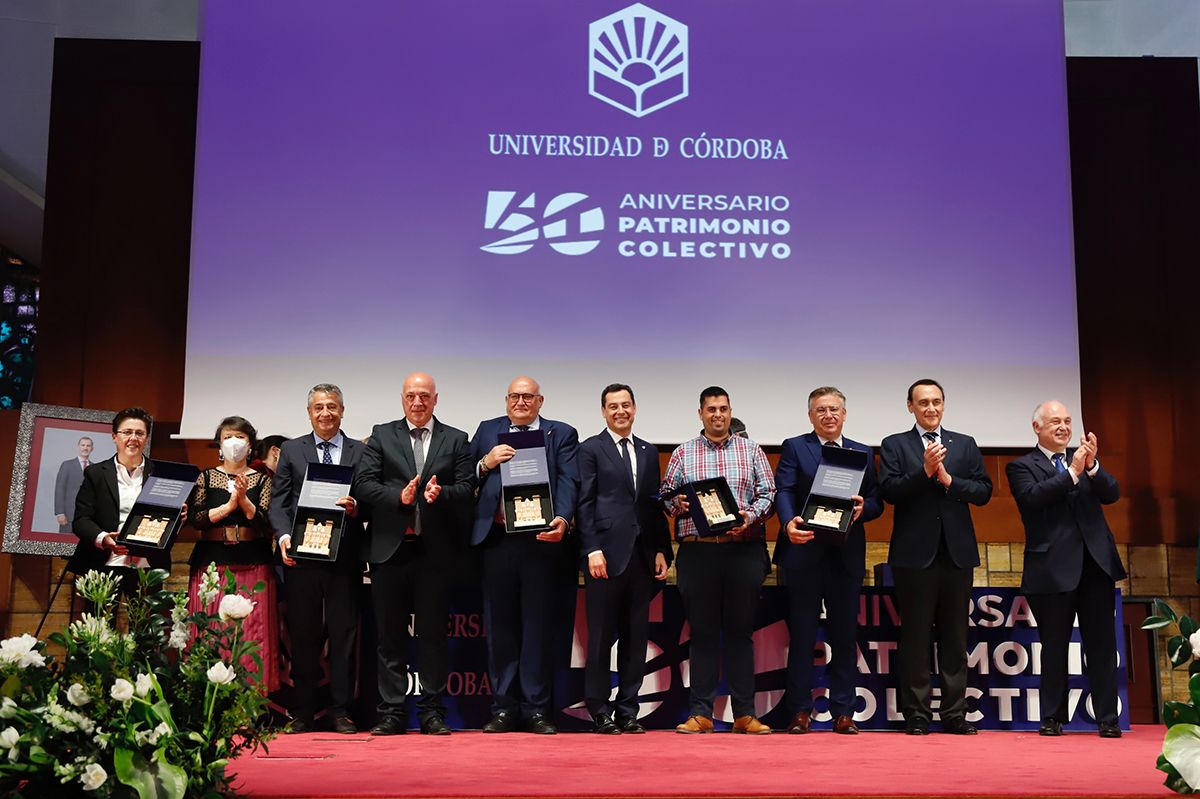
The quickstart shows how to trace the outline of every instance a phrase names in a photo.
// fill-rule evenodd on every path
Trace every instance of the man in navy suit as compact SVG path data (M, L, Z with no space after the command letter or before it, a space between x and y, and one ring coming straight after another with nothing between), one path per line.
M1006 473L1025 528L1026 540L1022 586L1035 617L1042 646L1040 695L1042 718L1040 735L1060 736L1062 724L1068 721L1068 650L1074 618L1077 613L1093 707L1101 738L1117 738L1122 735L1118 724L1114 584L1126 575L1101 506L1119 500L1119 483L1099 465L1097 437L1092 433L1083 436L1078 449L1069 449L1073 422L1066 407L1059 401L1047 401L1035 408L1032 425L1039 441L1036 449L1006 465Z
M825 640L832 652L827 668L829 679L829 707L835 733L857 734L853 718L857 697L857 613L865 569L865 523L880 516L884 507L878 495L874 459L870 447L842 436L847 411L845 394L833 386L814 388L808 398L808 415L814 431L784 441L776 472L776 505L784 531L776 543L774 562L781 567L788 588L790 641L788 659L787 705L792 717L787 732L797 734L808 733L811 725L813 655L822 602L826 611ZM854 519L844 542L815 542L801 515L825 447L849 448L868 453L869 461L859 495L854 497Z
M988 503L993 486L973 437L943 429L944 392L938 381L922 378L909 387L906 405L917 421L913 429L886 437L881 444L880 495L896 507L888 561L892 568L901 617L899 701L909 735L927 735L932 717L929 643L935 626L942 689L939 712L944 732L972 736L977 729L966 720L966 646L969 605L974 567L980 562L969 506Z
M631 386L613 383L602 390L601 407L607 428L584 442L579 447L580 491L577 518L584 563L588 640L585 673L585 700L598 734L645 733L638 719L638 698L645 671L649 607L656 581L664 581L673 556L667 522L657 496L661 475L657 449L631 433L637 408ZM618 643L618 688L615 701L610 701L611 685L609 662L614 636Z
M485 624L493 698L492 717L482 730L491 734L519 730L551 735L557 731L550 715L555 609L555 589L576 578L571 568L576 564L563 541L575 512L579 483L577 463L578 436L574 427L539 416L544 400L537 381L522 375L511 382L505 397L508 415L481 422L470 444L479 493L470 543L483 549L483 581ZM544 435L554 517L547 532L505 532L500 465L514 456L514 448L498 442L501 433L539 429Z
M345 509L347 518L335 562L298 561L290 556L291 532L299 498L309 463L339 464L357 467L365 447L361 442L343 434L341 426L345 408L341 389L325 382L309 390L307 406L312 432L283 443L273 482L269 517L286 571L287 609L286 620L291 642L291 672L295 691L290 732L313 732L319 681L322 675L321 658L322 626L327 634L331 700L328 716L336 732L351 734L358 730L348 714L354 691L357 618L357 595L363 581L358 549L363 539L362 519L355 498L343 495L336 503Z
M59 527L59 532L66 533L72 532L72 526L76 497L83 480L83 474L90 464L90 457L94 447L93 439L85 436L80 438L77 443L77 456L62 462L56 475L55 489L54 510Z

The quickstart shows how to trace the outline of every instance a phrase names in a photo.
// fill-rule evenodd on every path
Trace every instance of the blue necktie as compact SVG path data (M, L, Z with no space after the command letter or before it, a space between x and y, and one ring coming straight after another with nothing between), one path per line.
M630 442L628 438L619 439L622 452L622 457L624 461L626 469L633 483L633 470L631 454L629 450L629 444Z
M931 445L937 442L937 436L936 432L928 431L923 434L923 436L929 443Z
M1062 473L1067 471L1065 464L1065 455L1061 453L1054 454L1052 459L1057 473Z
M322 449L322 464L332 464L331 450L332 446L331 442L323 441L318 444L318 448Z

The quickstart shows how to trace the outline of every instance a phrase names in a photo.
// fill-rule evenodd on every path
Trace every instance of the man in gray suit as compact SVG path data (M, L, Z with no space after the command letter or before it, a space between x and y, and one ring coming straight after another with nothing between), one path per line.
M77 456L63 461L58 470L55 486L54 510L60 533L71 533L76 497L83 480L83 473L90 463L90 456L94 448L93 440L86 436L80 438L77 443Z

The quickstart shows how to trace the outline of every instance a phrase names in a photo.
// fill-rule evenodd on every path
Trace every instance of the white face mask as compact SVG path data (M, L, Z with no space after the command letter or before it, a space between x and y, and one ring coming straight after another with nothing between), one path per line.
M248 442L243 439L235 437L225 438L221 443L221 453L224 460L238 462L244 459L248 448Z

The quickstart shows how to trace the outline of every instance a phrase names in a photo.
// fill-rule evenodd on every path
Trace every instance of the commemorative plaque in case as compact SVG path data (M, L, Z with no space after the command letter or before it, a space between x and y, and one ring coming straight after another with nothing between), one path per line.
M307 465L293 521L289 552L292 557L320 561L336 561L345 525L345 510L335 502L342 497L349 495L353 478L353 467L348 465L311 463Z
M821 462L818 466L809 495L806 500L801 515L804 527L813 531L816 540L831 543L841 543L845 541L853 520L853 496L858 495L871 458L870 453L844 447L822 446L821 451Z
M196 483L200 470L193 465L162 461L154 461L149 475L144 479L142 488L116 540L136 555L169 550L185 521L180 513Z
M681 486L680 493L687 499L689 506L689 515L695 524L698 536L707 537L720 535L731 529L741 526L743 520L738 510L737 502L725 478L723 476L695 481Z
M498 442L512 446L516 452L512 458L500 464L500 472L506 532L542 532L550 529L550 523L555 517L547 459L544 431L537 430L502 433L498 436Z

